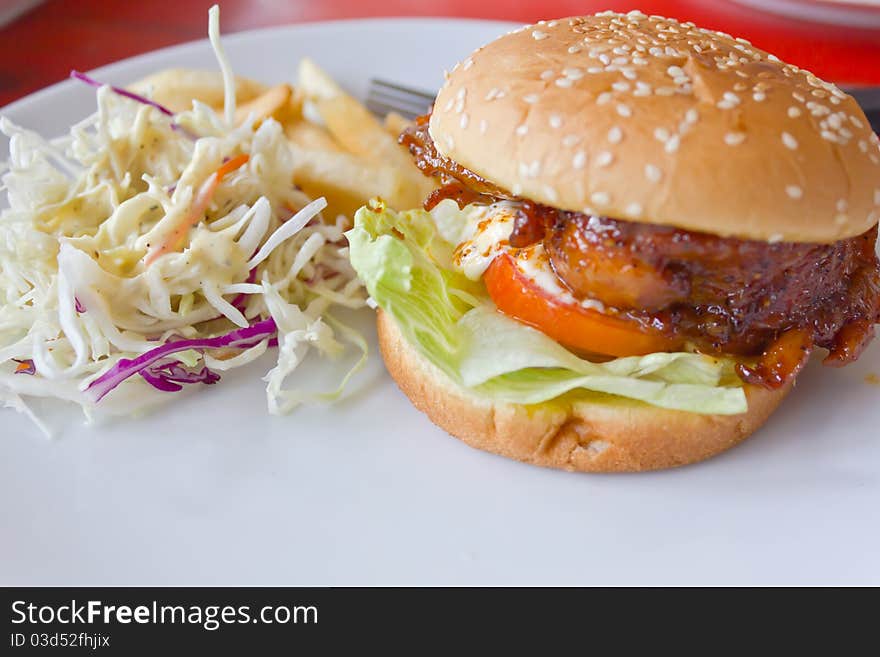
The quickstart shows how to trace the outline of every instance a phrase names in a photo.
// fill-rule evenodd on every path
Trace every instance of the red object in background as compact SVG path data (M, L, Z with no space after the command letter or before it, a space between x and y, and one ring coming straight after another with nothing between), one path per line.
M633 9L694 21L697 25L723 30L747 39L787 61L811 70L821 77L841 83L880 84L880 31L819 24L756 11L726 0L551 0L511 3L494 0L434 0L430 3L411 0L290 0L270 2L263 0L221 0L221 25L224 33L288 23L379 16L434 16L484 18L528 22L611 9L621 11ZM146 51L206 36L209 0L152 0L148 2L131 2L127 0L50 0L0 30L0 106L65 77L71 69L87 70Z

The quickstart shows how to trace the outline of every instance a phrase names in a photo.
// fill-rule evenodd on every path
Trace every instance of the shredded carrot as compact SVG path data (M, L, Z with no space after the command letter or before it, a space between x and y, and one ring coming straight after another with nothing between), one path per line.
M159 257L169 252L176 251L184 240L190 228L195 225L202 219L215 191L226 175L236 170L248 162L249 158L248 154L240 154L223 163L202 185L194 199L190 210L165 240L151 248L145 259L145 265L149 266Z
M33 362L29 361L23 361L19 362L15 370L15 373L27 373L31 371L33 367Z

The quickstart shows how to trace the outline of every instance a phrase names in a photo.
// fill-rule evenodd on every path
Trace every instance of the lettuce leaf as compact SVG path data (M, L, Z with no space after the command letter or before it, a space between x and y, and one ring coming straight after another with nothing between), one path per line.
M356 213L354 228L347 232L351 261L376 304L395 319L403 335L420 353L454 381L481 396L500 401L534 405L574 392L582 396L586 391L634 400L664 408L711 414L737 414L747 411L747 401L731 360L691 353L656 353L596 363L578 357L547 336L496 311L482 282L473 282L455 269L452 257L454 246L442 236L454 233L455 212L461 226L467 221L467 211L459 211L451 201L442 203L430 213L422 210L395 212L376 199Z

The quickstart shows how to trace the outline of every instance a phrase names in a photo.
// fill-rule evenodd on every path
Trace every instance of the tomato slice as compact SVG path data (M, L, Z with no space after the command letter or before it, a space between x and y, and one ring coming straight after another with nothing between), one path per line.
M517 265L509 254L502 254L495 258L484 274L484 280L491 298L501 312L541 331L563 345L573 349L617 357L646 354L663 351L676 351L682 347L679 342L659 333L647 330L633 321L607 315L594 309L586 308L576 303L567 303L553 296L529 278Z

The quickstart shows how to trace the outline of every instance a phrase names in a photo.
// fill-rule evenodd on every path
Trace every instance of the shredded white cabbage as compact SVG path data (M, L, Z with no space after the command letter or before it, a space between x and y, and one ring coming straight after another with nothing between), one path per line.
M343 348L336 336L366 352L364 339L326 315L333 306L357 308L365 305L366 295L349 262L343 233L348 223L344 216L328 223L319 215L327 203L309 198L293 184L293 156L280 125L272 119L233 127L234 89L227 85L225 122L202 103L170 119L155 108L121 96L105 85L97 91L97 113L72 127L68 136L50 141L0 116L0 130L10 138L10 154L1 183L9 205L0 212L0 403L26 413L48 432L26 403L24 397L52 397L81 404L88 418L93 410L83 390L122 359L131 359L172 339L214 337L271 317L278 326L278 365L266 376L269 411L286 412L309 394L284 389L283 382L313 346L321 355L336 356ZM177 361L223 371L246 364L268 350L267 339L245 349L177 354ZM124 412L137 412L149 384L133 375L108 397ZM233 79L219 45L216 10L211 12L211 40L229 86ZM212 176L227 160L247 154L248 160L209 189ZM199 202L208 204L177 244L175 236ZM160 244L174 245L152 261L146 256ZM32 362L35 374L19 372L23 363Z

